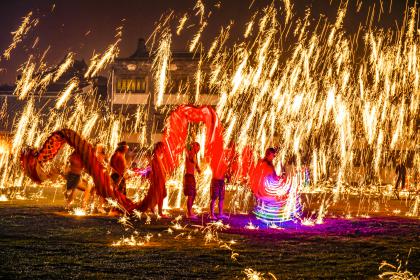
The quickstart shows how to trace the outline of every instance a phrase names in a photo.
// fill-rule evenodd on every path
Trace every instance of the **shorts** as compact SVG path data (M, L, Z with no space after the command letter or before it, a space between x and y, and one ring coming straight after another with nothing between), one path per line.
M126 195L126 183L125 178L119 179L121 178L119 174L117 173L112 173L111 178L112 179L117 190L125 195ZM116 184L118 183L119 183L117 187Z
M210 194L212 200L216 200L217 199L222 200L224 199L225 191L225 184L224 180L222 180L212 179L211 183Z
M183 188L185 197L186 196L196 196L197 191L196 190L196 181L194 175L190 174L185 174L184 177L184 183Z
M66 177L67 182L66 185L67 190L71 190L76 189L80 181L81 177L81 175L79 174L71 173L71 172L67 174Z

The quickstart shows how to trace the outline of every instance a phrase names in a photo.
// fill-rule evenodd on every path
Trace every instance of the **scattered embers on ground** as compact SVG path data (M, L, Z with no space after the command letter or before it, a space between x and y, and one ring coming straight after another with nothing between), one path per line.
M199 220L196 225L183 220L178 223L186 228L178 230L174 227L168 231L172 224L170 219L152 220L150 224L145 224L145 220L130 219L133 228L123 228L116 217L99 216L77 217L68 215L62 212L62 207L51 205L32 204L28 202L16 204L4 203L0 205L0 277L15 278L79 278L124 279L128 278L159 279L177 279L188 278L211 279L241 279L245 277L244 269L251 268L264 273L272 272L278 279L295 278L375 278L380 273L378 269L383 259L393 264L397 258L404 259L412 247L407 269L415 274L420 272L420 219L388 217L378 217L363 219L326 219L322 225L306 226L291 222L285 223L281 229L268 229L250 216L236 216L225 222L231 227L218 234L220 239L228 243L235 255L229 250L220 246L220 242L210 242L206 244L204 235L196 230L203 221ZM114 242L133 235L133 231L139 237L152 236L149 242L139 246L111 246ZM254 230L245 228L250 222L260 229ZM234 245L228 242L235 240Z

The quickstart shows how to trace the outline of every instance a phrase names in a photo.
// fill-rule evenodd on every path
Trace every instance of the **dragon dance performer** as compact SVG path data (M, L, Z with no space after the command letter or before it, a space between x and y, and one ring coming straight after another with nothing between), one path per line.
M211 182L210 193L210 214L209 219L215 220L216 218L214 210L215 210L215 205L217 198L219 203L218 204L219 212L218 219L224 219L228 217L223 213L224 200L225 192L225 178L229 181L232 174L232 170L234 158L233 156L234 152L233 148L230 149L224 151L221 158L216 170L214 170Z
M110 161L111 173L111 177L114 183L114 187L119 191L125 195L126 195L126 182L125 180L127 168L126 155L129 149L128 144L124 141L119 143L118 143L117 147L114 153L111 157Z
M95 154L98 160L107 171L109 167L108 159L106 153L105 148L103 144L97 144L95 150ZM97 208L98 212L105 214L106 212L103 207L106 205L106 202L104 198L100 196L99 197L99 204Z
M184 195L187 196L187 217L193 219L198 217L193 213L192 207L197 193L196 187L195 170L200 174L201 170L198 164L197 155L200 149L200 146L198 142L193 142L191 146L187 151L186 159L185 164L185 170L186 172L184 176Z
M66 208L69 208L74 198L76 188L84 192L84 197L82 205L82 208L86 210L90 196L91 188L85 179L81 179L81 175L83 170L83 163L80 154L75 151L69 156L69 170L65 176L67 181L65 194L66 200Z
M252 175L252 180L251 184L253 192L258 198L263 199L269 201L275 199L272 194L268 193L265 187L264 180L268 178L274 181L278 181L282 178L276 174L275 168L273 164L273 161L276 155L276 152L274 148L268 148L265 153L265 157L258 162L255 168L255 173L253 177Z
M163 212L163 202L167 194L166 185L165 187L166 182L167 172L162 161L164 156L164 146L163 142L157 142L154 147L152 158L150 164L151 166L151 170L148 176L150 182L150 186L147 194L145 198L139 208L140 212L144 212L149 209L153 212L156 206L158 206L158 212L159 216L164 217Z
M253 212L259 220L261 220L267 224L274 224L279 223L293 219L298 211L300 211L299 196L298 197L300 182L298 177L293 177L288 179L285 175L278 176L273 165L273 159L275 158L276 152L273 148L266 149L265 157L258 162L251 175L251 187L256 199L256 203Z
M114 188L126 196L126 183L125 178L127 170L127 166L126 157L125 157L129 149L128 144L124 141L117 144L117 147L114 153L111 157L110 162L111 174L111 178L114 184ZM111 208L108 215L112 216L116 216L121 213L116 209Z

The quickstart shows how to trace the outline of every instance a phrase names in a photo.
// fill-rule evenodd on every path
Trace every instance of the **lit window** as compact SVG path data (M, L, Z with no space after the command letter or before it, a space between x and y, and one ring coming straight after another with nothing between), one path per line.
M117 81L117 91L120 92L121 90L121 81L119 78Z
M146 91L146 82L144 78L140 78L136 79L136 92L139 93L145 93Z
M125 92L132 93L145 93L146 91L146 83L145 78L133 78L129 79L117 79L117 83L116 89L117 87L117 92L122 93L127 93Z
M129 80L129 84L128 88L130 92L135 92L136 90L136 83L135 79L131 79Z
M127 80L125 79L122 80L121 92L125 92L127 88Z

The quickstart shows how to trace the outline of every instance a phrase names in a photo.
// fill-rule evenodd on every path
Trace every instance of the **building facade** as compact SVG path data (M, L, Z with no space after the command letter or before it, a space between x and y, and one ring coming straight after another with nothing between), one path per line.
M170 63L168 67L167 83L161 104L157 105L157 86L154 80L153 62L154 56L147 51L144 39L139 39L137 49L134 54L126 58L117 58L111 68L110 82L108 88L112 110L122 118L124 123L122 134L122 139L130 143L138 143L143 138L145 145L149 145L161 139L166 118L173 109L182 104L211 105L216 106L218 99L218 94L210 92L207 86L209 69L206 65L200 64L199 54L184 52L172 52ZM146 128L146 134L136 129L136 124ZM197 72L201 73L198 86L197 85Z

